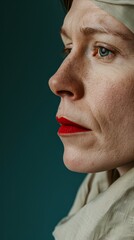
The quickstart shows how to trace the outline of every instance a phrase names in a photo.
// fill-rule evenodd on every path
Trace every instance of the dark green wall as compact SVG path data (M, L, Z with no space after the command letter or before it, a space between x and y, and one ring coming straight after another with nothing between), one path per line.
M43 0L20 1L14 0L4 0L2 9L1 42L0 46L2 59L1 68L2 75L1 80L2 85L1 90L2 103L1 112L1 138L0 183L1 194L0 215L1 223L0 240L53 240L51 233L57 221L66 214L70 207L78 187L84 176L84 175L69 172L63 165L62 156L63 148L61 143L56 134L57 126L55 119L55 115L59 99L54 96L50 91L47 83L49 78L57 68L62 60L62 46L59 35L59 31L63 18L63 12L58 0L51 0L47 1Z

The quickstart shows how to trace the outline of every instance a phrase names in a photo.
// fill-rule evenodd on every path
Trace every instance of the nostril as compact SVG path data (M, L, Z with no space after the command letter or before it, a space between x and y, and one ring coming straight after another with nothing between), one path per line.
M65 75L65 72L63 76L63 71L58 70L49 80L49 86L52 92L56 95L60 97L67 97L74 101L75 100L77 100L83 97L84 93L84 86L82 80L75 76L70 75L72 76Z
M75 95L70 91L64 90L60 90L56 92L56 94L62 97L66 95L66 96L73 97Z

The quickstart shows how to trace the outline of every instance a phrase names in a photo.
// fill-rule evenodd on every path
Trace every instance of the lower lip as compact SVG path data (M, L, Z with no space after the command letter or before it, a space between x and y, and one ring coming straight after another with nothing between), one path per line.
M74 126L68 125L61 125L61 126L58 131L58 134L61 135L72 134L76 133L87 132L91 130L81 127Z

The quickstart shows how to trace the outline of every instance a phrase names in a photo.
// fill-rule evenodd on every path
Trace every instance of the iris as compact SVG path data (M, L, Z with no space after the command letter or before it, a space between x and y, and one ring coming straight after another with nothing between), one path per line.
M108 49L104 47L100 47L98 50L98 55L99 53L100 57L105 57L112 54L112 53L113 52Z

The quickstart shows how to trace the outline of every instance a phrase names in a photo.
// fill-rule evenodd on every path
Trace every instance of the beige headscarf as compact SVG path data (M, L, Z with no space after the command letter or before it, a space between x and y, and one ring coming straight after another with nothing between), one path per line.
M92 0L95 4L114 17L119 21L125 25L128 29L134 33L134 0Z

